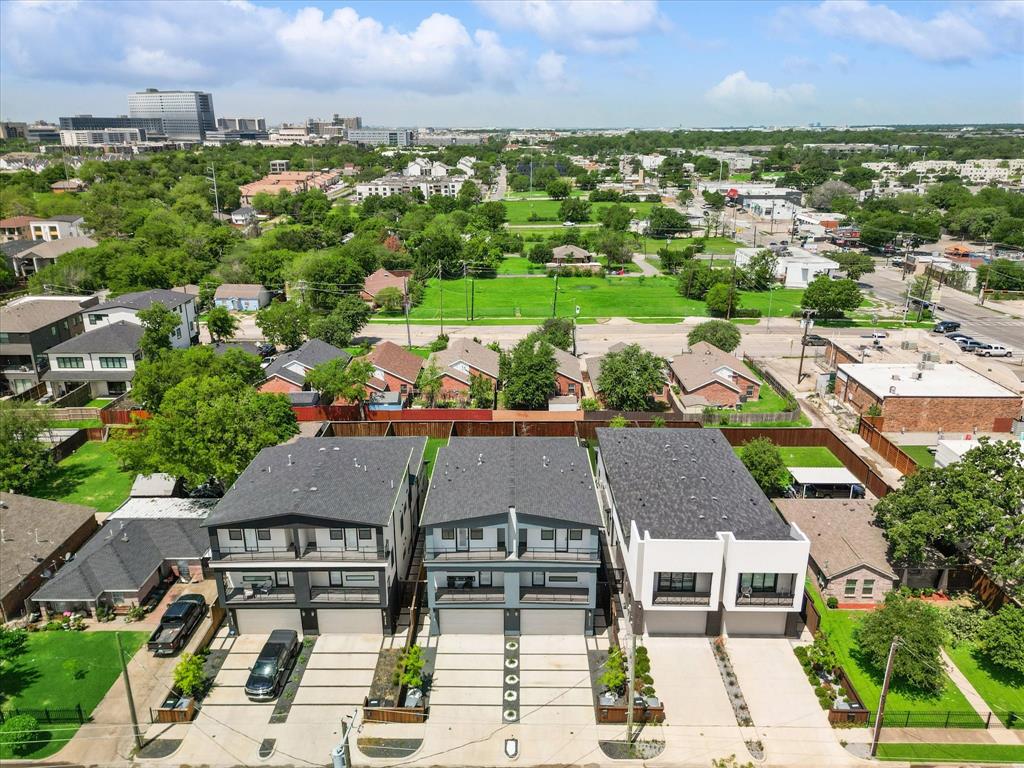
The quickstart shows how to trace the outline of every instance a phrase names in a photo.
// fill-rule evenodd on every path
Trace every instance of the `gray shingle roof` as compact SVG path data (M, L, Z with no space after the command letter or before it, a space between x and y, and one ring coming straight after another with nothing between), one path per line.
M597 432L602 457L617 511L624 528L634 519L642 535L647 530L653 539L713 539L717 532L732 532L737 539L756 540L787 540L791 538L789 527L779 516L719 430L708 429L622 428L600 428Z
M206 526L218 526L289 515L382 526L387 523L404 479L407 464L411 474L419 474L426 437L389 437L385 438L301 438L292 443L263 449L235 482L206 521Z
M79 549L73 560L60 569L54 577L32 595L34 601L93 600L106 591L137 591L164 560L199 559L210 549L209 534L202 528L203 518L130 518L109 521Z
M78 315L83 309L81 304L84 298L69 297L65 299L26 297L0 306L0 328L9 333L30 332L39 329L63 319Z
M117 353L130 354L137 350L144 331L141 325L124 321L118 321L75 336L47 350L48 354L65 354L70 353L81 354L104 353Z
M322 363L338 358L348 361L352 358L348 352L318 339L309 339L297 349L280 355L269 365L265 371L266 378L277 376L300 386L305 383L305 375L287 368L290 363L297 362L308 368L312 368Z
M169 309L173 309L195 298L187 294L165 289L153 289L145 291L126 293L92 308L91 311L98 312L106 309L119 308L123 307L138 310L148 309L156 302L162 303Z
M507 515L510 507L515 507L518 515L527 515L599 526L601 521L588 453L574 438L506 437L484 438L456 437L438 451L422 520L424 526L499 514Z
M7 257L13 257L33 247L37 242L27 239L23 239L0 243L0 251Z

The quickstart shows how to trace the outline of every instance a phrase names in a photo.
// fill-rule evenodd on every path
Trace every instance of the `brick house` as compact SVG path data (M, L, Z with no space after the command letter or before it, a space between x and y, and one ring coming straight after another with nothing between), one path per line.
M367 384L367 394L372 395L383 392L398 392L404 403L414 390L419 373L426 362L423 358L406 350L390 341L382 341L364 358L374 366L374 372Z
M758 398L761 384L755 375L736 357L706 342L699 342L690 347L690 351L672 358L669 368L671 382L679 386L683 397L703 399L707 404L728 407L734 407L741 403Z
M363 300L372 304L376 304L376 297L383 290L390 287L396 288L404 297L406 293L406 283L411 274L411 270L388 270L381 268L366 277L360 296Z
M309 339L297 349L281 354L267 368L265 372L266 377L259 387L260 392L291 394L307 391L306 374L313 368L322 363L342 357L346 362L352 358L347 352L317 339Z
M573 396L578 400L583 394L583 376L582 369L579 359L566 351L553 347L557 367L555 379L555 396Z
M882 430L887 432L908 431L935 432L1009 431L1014 420L1020 417L1022 404L1021 397L986 377L957 363L923 363L917 364L840 364L836 370L835 397L858 413L865 414L876 405L883 419Z
M453 338L446 349L432 353L429 360L441 370L442 393L463 393L469 390L471 375L478 375L486 377L496 386L499 373L499 357L498 353L472 340L464 338Z

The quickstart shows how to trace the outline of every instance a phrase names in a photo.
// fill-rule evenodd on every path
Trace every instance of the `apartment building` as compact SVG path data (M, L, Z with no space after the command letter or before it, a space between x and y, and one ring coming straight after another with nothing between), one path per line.
M163 289L152 290L122 294L116 298L89 308L82 313L86 330L91 331L110 324L125 322L141 326L138 312L152 307L154 303L160 303L179 316L180 320L179 325L171 334L171 343L174 348L185 348L198 343L198 332L197 315L194 296L184 293Z
M24 296L15 299L0 307L0 391L17 394L32 388L40 382L40 377L50 368L46 352L52 347L84 332L81 315L82 307L96 302L95 297L53 296Z
M381 177L369 182L361 183L356 185L356 196L360 202L371 196L388 197L394 195L410 194L414 190L418 189L426 199L436 195L448 197L456 197L464 183L474 183L461 176L405 175L394 174Z
M217 128L213 105L212 94L198 91L163 91L153 88L148 88L144 91L129 94L129 117L136 118L161 119L166 137L176 140L203 141L206 131L213 131Z
M293 629L304 634L394 632L402 583L411 564L425 483L423 454L427 438L385 438L303 438L289 444L264 448L235 482L204 523L210 535L211 559L220 601L227 609L229 625L233 634L267 633L275 629Z
M90 233L86 230L84 216L77 214L61 214L44 219L32 218L29 224L30 238L35 241L50 241L78 237L85 237Z
M351 142L373 146L382 146L409 147L417 144L417 133L416 129L392 128L348 128L345 133L346 139Z
M325 190L341 181L341 171L334 169L329 169L317 171L306 171L274 170L275 167L280 168L279 161L272 161L271 173L263 178L239 187L241 205L252 205L256 195L263 193L277 195L283 190L287 190L291 194L309 191L313 189Z
M121 128L107 127L102 129L88 130L60 130L60 137L62 146L77 147L96 147L116 145L133 145L147 141L147 136L145 130L137 128Z
M600 513L587 451L573 438L510 437L494 438L454 438L438 452L422 520L426 542L427 596L432 634L593 634L597 601L597 572L600 566Z
M267 128L266 119L261 117L221 117L216 120L217 129L221 131L246 132L258 132L267 133Z
M791 635L797 630L810 542L795 524L787 524L772 506L718 429L598 429L598 474L614 566L624 570L623 605L634 632L652 635Z

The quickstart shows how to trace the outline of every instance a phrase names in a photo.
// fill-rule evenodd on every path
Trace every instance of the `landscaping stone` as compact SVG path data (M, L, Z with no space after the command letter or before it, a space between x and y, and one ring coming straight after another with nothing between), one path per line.
M709 638L714 656L724 683L731 704L732 704L737 724L743 727L749 727L754 725L749 708L744 698L737 678L728 655L723 638Z

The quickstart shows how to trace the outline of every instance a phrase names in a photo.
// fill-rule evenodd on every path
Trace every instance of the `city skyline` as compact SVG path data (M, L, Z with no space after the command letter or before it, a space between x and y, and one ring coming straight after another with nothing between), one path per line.
M229 2L140 3L129 17L117 12L116 4L17 0L0 6L7 39L0 55L0 117L7 120L36 120L83 113L127 115L129 93L149 88L212 91L219 115L260 114L273 124L338 113L363 115L368 124L467 127L698 127L759 125L937 123L1008 123L1024 121L1024 3L882 3L866 2L678 4L653 2L445 2L441 3ZM36 55L41 41L48 43L46 57Z

